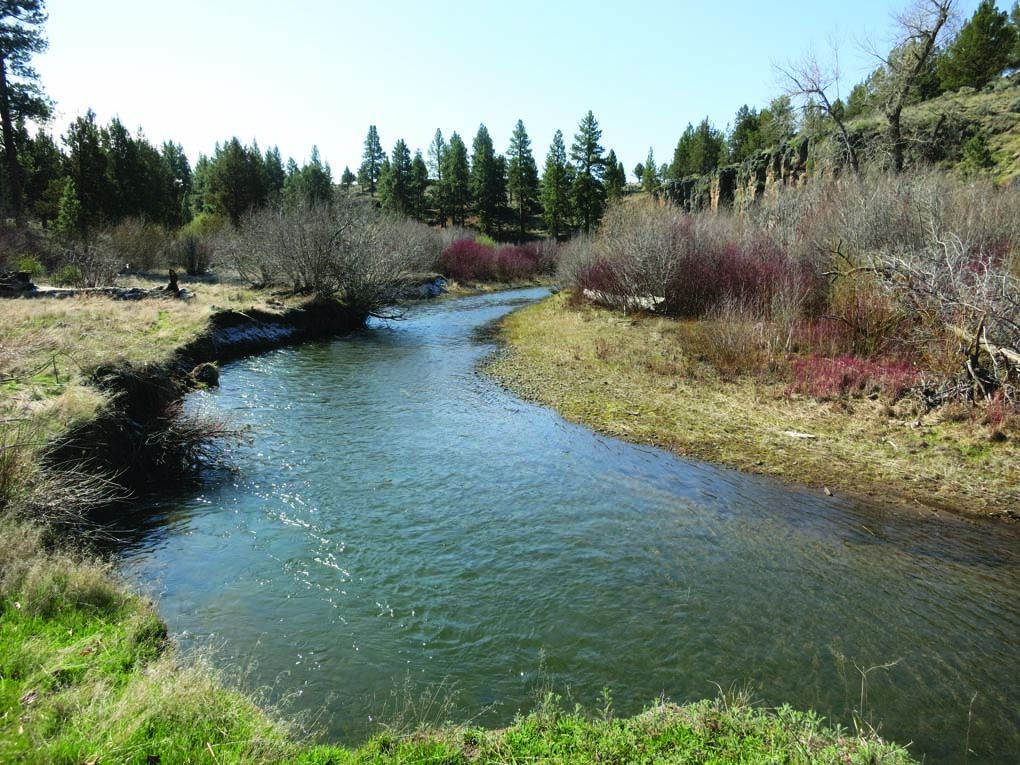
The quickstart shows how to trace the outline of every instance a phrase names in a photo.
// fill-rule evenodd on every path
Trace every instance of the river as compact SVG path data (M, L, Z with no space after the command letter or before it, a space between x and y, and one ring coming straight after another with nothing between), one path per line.
M522 290L417 305L400 321L380 322L345 338L280 350L225 365L219 388L191 395L186 406L250 428L251 441L231 449L229 470L212 470L205 481L173 498L148 501L127 516L118 551L121 569L157 597L161 613L186 650L217 645L216 662L311 718L328 739L353 742L371 733L380 719L401 724L447 719L500 726L549 690L591 709L602 708L607 687L616 714L632 714L662 695L682 702L741 687L764 703L810 708L847 726L860 719L934 763L968 761L1015 763L1020 757L1020 557L1015 529L998 523L911 514L832 497L599 436L506 393L477 370L493 346L487 327L510 310L546 295L545 290Z

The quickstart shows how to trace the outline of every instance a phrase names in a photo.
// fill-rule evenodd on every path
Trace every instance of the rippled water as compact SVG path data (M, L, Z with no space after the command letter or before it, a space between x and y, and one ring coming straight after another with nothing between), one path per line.
M247 682L296 696L296 708L310 710L332 738L355 741L371 731L371 718L407 712L403 688L454 700L453 718L503 724L548 686L591 708L601 705L600 691L610 687L616 713L631 714L661 694L680 700L716 695L717 686L748 685L763 702L809 707L849 725L864 696L864 717L932 761L963 761L968 740L972 762L1017 762L1020 755L1020 562L1016 530L997 524L912 515L856 504L601 437L508 395L475 370L492 347L482 330L493 320L545 292L530 289L414 307L404 321L381 324L337 341L286 349L226 366L220 389L194 395L188 405L252 427L253 441L234 452L235 474L214 476L199 491L141 508L123 542L123 569L158 594L161 611L186 646L222 641L224 665L247 667Z

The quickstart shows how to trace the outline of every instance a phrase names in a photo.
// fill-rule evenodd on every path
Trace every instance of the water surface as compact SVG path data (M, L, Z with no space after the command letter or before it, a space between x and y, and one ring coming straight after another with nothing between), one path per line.
M617 714L631 714L661 694L680 701L715 695L718 687L746 686L764 703L810 707L847 725L859 714L930 762L963 762L968 740L971 762L1017 762L1020 755L1020 563L1015 530L998 524L906 514L833 498L602 437L505 393L475 369L492 347L484 330L492 320L546 293L530 289L416 306L402 322L381 323L342 339L278 351L225 366L220 389L193 395L187 405L251 427L252 443L233 449L233 475L217 474L193 493L145 506L123 541L123 568L158 595L162 614L186 646L222 643L221 662L247 667L246 682L292 697L296 709L310 710L332 739L357 741L380 716L407 714L404 686L454 700L451 717L503 725L547 686L593 709L609 687Z

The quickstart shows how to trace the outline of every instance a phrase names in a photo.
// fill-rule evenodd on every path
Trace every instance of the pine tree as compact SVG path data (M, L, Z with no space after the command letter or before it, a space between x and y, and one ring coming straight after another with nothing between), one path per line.
M167 174L169 181L167 196L170 202L168 211L171 216L166 222L169 227L176 228L190 221L191 217L190 199L193 192L193 176L191 168L182 146L171 142L164 142L161 152L161 159L167 169Z
M538 193L538 171L531 148L531 143L522 120L517 121L507 154L507 187L510 199L516 213L519 231L522 236L526 233L526 219Z
M444 159L447 149L447 144L443 136L441 129L437 129L427 151L428 155L428 168L433 179L438 182L441 182L443 178L443 165Z
M63 230L68 231L72 230L83 235L91 228L106 220L108 211L112 206L113 191L107 175L107 156L103 149L100 130L95 121L95 114L90 110L72 122L63 138L67 151L67 176L71 183L65 189L61 203L62 216L65 221ZM72 222L68 217L72 212L76 219ZM64 215L64 209L72 211ZM73 206L69 199L74 196Z
M425 195L429 184L428 169L420 150L416 150L411 169L411 187L412 213L418 220L424 220L426 216L426 208Z
M606 158L604 179L606 192L607 201L613 201L622 197L626 184L626 173L622 164L617 158L614 150L611 149Z
M288 163L288 170L283 190L283 197L289 205L300 204L331 204L333 200L333 181L331 169L328 163L322 163L317 146L313 146L309 162L300 168L294 163Z
M356 182L356 177L349 167L350 166L345 166L344 170L341 176L341 186L348 195L351 189L352 184Z
M32 55L46 51L47 43L41 29L47 18L43 0L1 0L0 5L0 135L4 148L9 202L11 210L18 223L23 222L22 176L18 156L19 147L14 126L25 119L45 119L51 113L51 103L38 84L38 76L31 64Z
M364 146L363 161L359 171L359 185L369 190L370 196L374 196L378 186L383 162L387 157L382 147L378 133L375 125L370 125Z
M264 168L267 196L270 200L278 201L281 196L286 178L286 173L278 147L274 146L266 150L263 164Z
M643 162L639 162L634 166L633 172L639 184L642 182L643 177L645 170L645 166Z
M437 219L442 227L446 225L447 211L443 194L444 186L443 182L445 158L448 149L447 144L440 129L438 127L428 148L428 167L432 177L435 181L433 199L436 210Z
M1010 62L1010 66L1020 70L1020 2L1015 2L1010 13L1010 23L1014 33L1015 41Z
M386 175L385 182L380 181L380 200L384 208L397 212L408 214L412 211L413 203L412 159L408 147L403 139L399 139L394 146Z
M549 149L545 163L541 186L541 200L543 208L543 217L550 235L556 239L568 228L572 215L571 199L572 179L562 132L557 130Z
M58 212L54 228L61 234L66 237L83 236L88 228L84 224L84 218L80 200L73 177L66 177L64 187L58 205Z
M944 89L951 90L966 86L980 88L996 77L1012 63L1014 47L1017 42L1017 31L1011 26L1009 14L998 11L993 0L982 0L971 19L964 25L939 62L938 71L941 84Z
M650 146L640 179L643 190L650 193L654 192L659 188L660 181L652 147Z
M575 135L571 150L571 156L576 172L574 180L573 194L577 212L584 232L590 232L597 226L605 206L605 191L603 180L605 169L605 161L602 156L603 148L600 144L601 131L591 110L579 122L579 132Z
M451 136L442 160L442 180L439 184L443 208L452 218L455 225L464 225L467 207L471 200L470 183L470 174L466 144L455 131Z
M64 168L64 158L54 140L40 128L34 138L19 139L23 147L18 157L24 183L24 208L45 225L56 218L65 183Z
M479 128L473 142L471 159L470 186L479 220L479 228L486 233L492 233L495 229L499 208L502 202L499 193L500 180L492 141L486 127L483 123Z

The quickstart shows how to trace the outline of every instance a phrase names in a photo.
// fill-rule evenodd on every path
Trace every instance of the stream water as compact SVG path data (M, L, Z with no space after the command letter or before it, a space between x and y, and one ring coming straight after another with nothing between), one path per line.
M252 441L231 450L232 472L217 471L195 490L139 508L120 537L121 568L157 596L161 612L185 647L219 645L216 661L311 716L331 740L358 741L378 723L475 719L486 726L504 724L548 688L593 710L603 706L602 689L611 689L614 713L631 715L662 694L678 701L714 696L718 688L746 687L763 703L809 708L848 726L861 717L930 762L965 762L989 762L1016 763L1020 757L1020 552L1016 530L999 524L889 511L607 439L507 394L476 370L493 345L485 328L509 311L547 293L528 290L422 304L398 322L383 322L335 341L284 349L226 365L219 389L191 395L187 406L251 428Z

